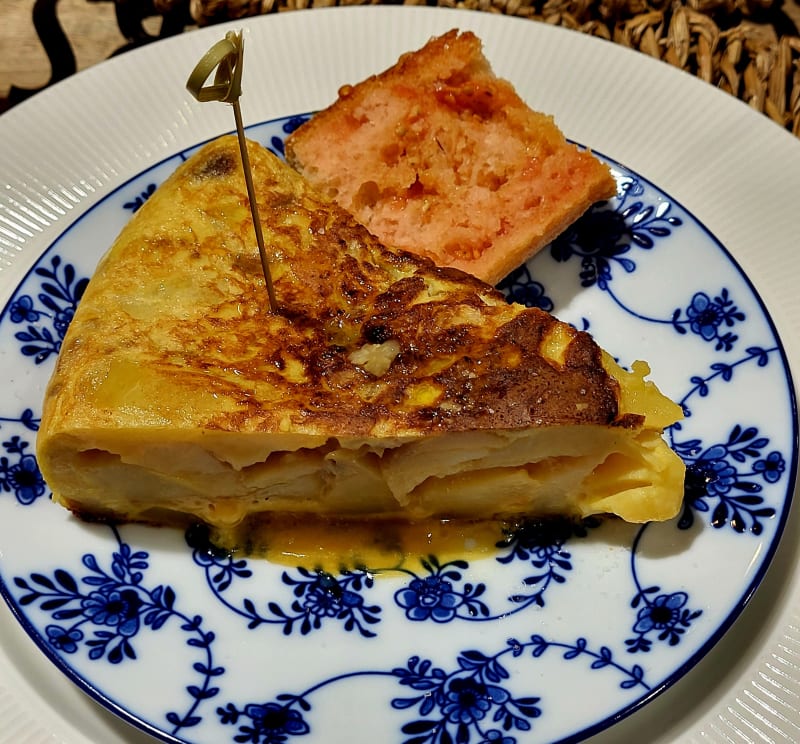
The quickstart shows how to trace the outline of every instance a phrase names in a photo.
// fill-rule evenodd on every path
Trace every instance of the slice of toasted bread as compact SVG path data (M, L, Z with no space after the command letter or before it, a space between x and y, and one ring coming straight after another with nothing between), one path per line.
M494 284L561 233L594 203L615 194L615 182L606 166L590 153L568 142L551 117L534 111L521 99L508 81L496 77L483 53L480 40L472 33L453 30L428 42L421 50L404 54L393 67L356 85L341 87L337 101L295 131L286 142L287 161L315 186L342 205L385 244L427 256L440 265L458 268Z

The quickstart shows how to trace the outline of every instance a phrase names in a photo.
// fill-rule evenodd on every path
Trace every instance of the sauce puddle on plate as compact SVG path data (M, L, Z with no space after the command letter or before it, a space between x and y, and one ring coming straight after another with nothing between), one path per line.
M195 524L186 531L186 539L191 547L212 552L217 555L235 555L264 559L277 564L297 566L334 573L345 570L362 569L379 572L380 568L395 569L404 565L407 560L432 555L442 562L455 559L475 559L493 556L516 542L522 547L533 547L556 543L581 529L580 522L561 518L534 519L456 520L424 520L420 521L378 520L366 521L325 519L311 515L263 515L248 520L246 524L224 529ZM238 546L233 549L223 546Z

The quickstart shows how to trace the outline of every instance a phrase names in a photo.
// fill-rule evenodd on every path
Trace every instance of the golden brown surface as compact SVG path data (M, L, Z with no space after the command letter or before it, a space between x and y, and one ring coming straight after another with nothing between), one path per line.
M682 465L661 439L661 430L681 414L645 377L646 366L623 373L587 335L541 311L510 304L489 286L457 270L437 268L429 260L386 249L342 209L318 196L297 173L255 143L248 147L280 313L270 313L235 138L226 137L209 144L177 170L139 210L97 268L72 321L47 392L37 446L38 461L56 500L86 518L174 523L196 518L226 530L264 512L379 518L450 516L479 519L507 513L582 514L612 512L637 520L671 517L681 501Z
M439 265L460 268L493 285L553 239L597 201L614 195L616 185L605 164L568 142L551 117L531 110L508 82L495 76L474 33L453 31L429 41L422 49L403 55L395 66L358 84L341 87L337 101L290 135L286 143L287 160L318 188L346 208L385 244L427 256Z
M429 432L432 426L453 430L587 422L607 424L616 420L616 385L599 364L600 352L588 335L568 329L571 340L561 366L541 358L539 345L558 321L544 312L508 305L498 292L464 275L385 248L337 207L316 198L301 179L261 148L251 147L251 158L280 313L270 314L234 138L210 144L138 212L131 227L102 264L85 295L62 352L53 390L58 415L71 425L128 425L145 413L149 421L217 430L298 432L328 436L387 436ZM378 377L348 359L353 352L392 341L399 344L394 361ZM114 377L127 372L126 365L134 365L127 406ZM151 378L153 390L140 400L137 386L144 374ZM114 398L103 404L110 385Z

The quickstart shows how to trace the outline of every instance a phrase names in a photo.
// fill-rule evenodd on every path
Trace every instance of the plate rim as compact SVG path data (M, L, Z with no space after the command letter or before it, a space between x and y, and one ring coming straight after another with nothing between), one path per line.
M705 220L693 209L690 213L696 216L699 222L721 243L724 250L728 251L730 257L735 263L740 270L743 277L751 284L755 296L763 306L766 317L768 318L777 338L781 341L781 355L789 377L790 388L793 393L796 391L795 382L791 374L792 370L792 366L789 362L789 355L783 334L777 326L773 312L764 298L762 292L755 290L755 284L751 279L750 273L744 269L733 252L728 250L727 245L722 241L716 238L716 233L708 228ZM84 206L80 213L79 217L81 217L100 203L112 193L123 186L123 182L107 188L107 191L98 197L97 201L93 202L88 208ZM373 8L344 8L340 7L336 8L324 9L332 12L340 13L344 11L353 12L356 10L362 11L381 12L387 10L387 6L376 6ZM48 240L43 249L48 250L49 246L57 240L60 235L69 230L75 219L65 224L55 240ZM36 252L30 249L29 254L37 253L33 258L34 263L40 259L43 254L43 251ZM512 21L518 23L530 23L525 19L521 19L505 17L506 21ZM0 131L2 131L6 116L14 111L14 109L0 117ZM661 188L672 197L684 204L678 197L674 197L673 193L659 183L659 188ZM447 9L425 8L423 12L438 11L451 12L451 9ZM20 106L33 105L37 98L36 96ZM794 469L796 473L796 459L797 447L795 442L794 460L795 458ZM242 22L232 22L226 26L240 26ZM576 33L563 29L554 29L552 30L557 30L562 33ZM796 405L793 414L796 423L797 414ZM633 55L637 53L632 50L624 50ZM643 172L641 175L649 179L649 174ZM727 95L720 91L716 92L721 96ZM753 115L757 117L760 116L757 112L753 111ZM466 13L474 13L477 11L460 11ZM632 167L637 173L641 173L633 165ZM750 593L750 598L755 590L755 586ZM135 178L137 176L133 174L128 180ZM18 282L11 287L13 293L14 286L18 286ZM784 531L785 523L781 527L781 531ZM651 60L655 64L660 64L655 60ZM776 539L776 550L777 544L781 541ZM789 511L788 507L785 513L788 515ZM216 27L219 32L222 27ZM602 43L599 39L594 41ZM320 13L323 9L317 9ZM793 396L793 400L796 400L796 396ZM795 436L797 429L795 425ZM32 266L25 273L27 274ZM772 555L769 561L771 564ZM404 11L409 11L407 7ZM765 573L769 568L765 568Z

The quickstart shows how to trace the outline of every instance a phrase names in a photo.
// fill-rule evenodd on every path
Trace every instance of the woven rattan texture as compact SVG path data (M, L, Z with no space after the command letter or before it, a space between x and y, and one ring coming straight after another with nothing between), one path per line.
M561 26L610 40L657 58L691 73L741 99L799 137L800 135L800 8L791 0L638 0L438 0L439 5L512 15ZM195 22L202 25L264 13L346 4L363 4L357 0L191 0L190 11ZM427 0L406 0L406 4L432 4Z

